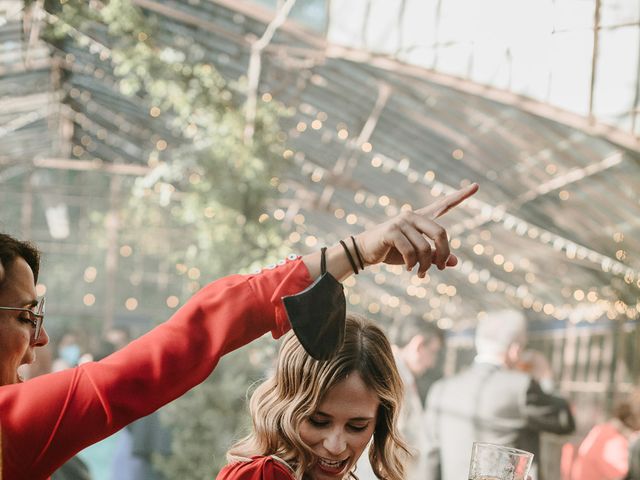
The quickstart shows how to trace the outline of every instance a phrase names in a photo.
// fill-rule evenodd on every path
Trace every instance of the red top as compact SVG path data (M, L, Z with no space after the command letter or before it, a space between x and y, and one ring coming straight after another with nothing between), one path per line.
M628 456L629 441L610 421L593 427L579 447L571 472L571 480L620 480L627 474L629 461Z
M294 480L291 470L283 461L277 458L269 456L259 457L261 456L252 457L251 461L240 461L229 464L222 469L215 480Z
M223 278L203 288L167 321L102 361L89 363L73 369L37 377L24 383L0 387L0 415L2 455L2 477L8 480L38 480L47 478L62 464L80 450L110 435L136 419L147 415L199 384L211 373L221 356L248 343L269 331L277 338L290 328L281 298L299 292L312 282L305 264L297 259L255 275L235 275Z

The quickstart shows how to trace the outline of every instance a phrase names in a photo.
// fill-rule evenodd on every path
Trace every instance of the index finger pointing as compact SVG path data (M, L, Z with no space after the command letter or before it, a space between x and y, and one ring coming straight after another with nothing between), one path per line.
M478 183L472 183L472 184L447 195L440 200L428 206L418 210L415 212L421 215L427 215L434 219L446 214L450 210L458 205L478 191L479 187Z

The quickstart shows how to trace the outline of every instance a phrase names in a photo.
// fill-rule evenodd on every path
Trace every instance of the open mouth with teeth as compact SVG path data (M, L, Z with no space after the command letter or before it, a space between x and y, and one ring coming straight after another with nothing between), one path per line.
M323 458L319 458L316 465L319 470L326 474L333 476L343 476L346 472L349 462L349 457L343 460L333 461Z

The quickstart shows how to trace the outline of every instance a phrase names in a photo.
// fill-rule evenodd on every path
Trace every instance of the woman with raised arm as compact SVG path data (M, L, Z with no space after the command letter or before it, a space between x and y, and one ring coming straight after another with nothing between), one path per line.
M75 453L111 434L138 418L149 414L201 382L212 372L221 356L271 331L275 338L292 328L309 353L317 358L329 358L340 348L344 331L344 296L336 280L343 280L354 271L354 263L362 268L376 263L405 264L409 270L418 265L418 275L423 276L433 262L441 269L457 264L457 259L450 254L446 232L433 220L477 191L475 184L448 195L431 206L415 212L407 212L326 250L301 257L291 256L279 266L251 275L234 275L220 279L203 288L167 321L107 358L71 369L21 382L16 372L19 365L34 361L36 348L47 343L48 337L43 325L44 300L37 298L35 289L39 268L39 254L33 246L2 234L0 240L0 418L2 454L1 462L4 478L37 480L46 478Z

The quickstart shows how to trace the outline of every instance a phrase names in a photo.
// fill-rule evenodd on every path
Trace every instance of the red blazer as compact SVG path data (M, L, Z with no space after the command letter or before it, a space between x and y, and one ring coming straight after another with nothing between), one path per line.
M260 457L256 456L250 461L240 461L229 464L222 469L215 480L295 480L290 469L282 460L269 456Z
M45 480L65 461L84 448L110 435L136 419L147 415L199 384L211 373L221 356L248 343L269 331L277 338L290 328L281 298L299 292L312 282L304 262L291 258L283 264L254 275L235 275L223 278L203 288L167 321L102 361L89 363L76 368L35 378L24 383L0 387L0 416L2 455L2 477L6 480Z

